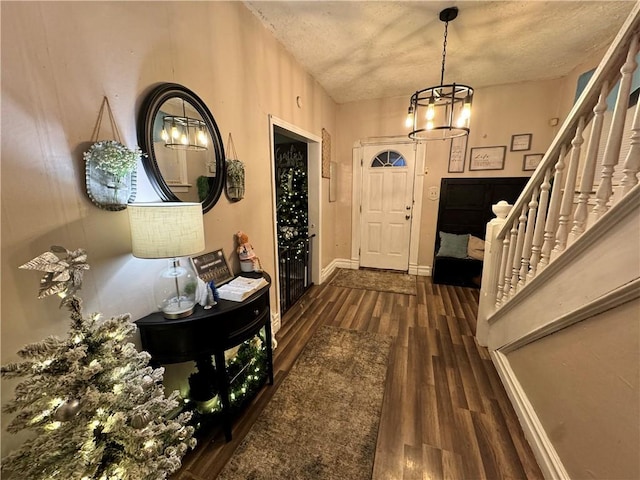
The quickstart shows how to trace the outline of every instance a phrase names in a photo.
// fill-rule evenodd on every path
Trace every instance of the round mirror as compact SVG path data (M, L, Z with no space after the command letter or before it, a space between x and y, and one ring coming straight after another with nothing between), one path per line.
M155 190L164 201L200 202L204 212L210 210L218 200L224 188L225 176L225 158L222 140L216 123L207 107L197 95L190 90L178 84L167 83L154 88L145 99L141 108L138 123L138 140L140 147L147 156L142 158L145 170Z

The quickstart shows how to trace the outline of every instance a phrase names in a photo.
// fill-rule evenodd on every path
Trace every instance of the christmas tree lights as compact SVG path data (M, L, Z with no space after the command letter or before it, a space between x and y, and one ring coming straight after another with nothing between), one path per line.
M133 344L124 342L136 329L128 314L101 320L99 315L83 316L82 302L74 293L80 288L83 271L88 269L84 250L69 251L60 247L52 247L51 252L47 252L21 267L47 272L41 283L40 297L58 294L70 312L71 325L65 340L53 336L26 346L17 353L24 361L1 366L2 378L25 378L15 389L15 396L3 406L3 412L16 413L6 430L12 434L26 429L35 435L3 460L1 472L14 474L14 478L34 480L47 479L117 480L162 480L179 468L181 457L195 444L193 427L188 425L192 413L186 411L175 414L180 404L177 390L166 398L162 384L164 369L148 367L150 356L147 352L138 352Z

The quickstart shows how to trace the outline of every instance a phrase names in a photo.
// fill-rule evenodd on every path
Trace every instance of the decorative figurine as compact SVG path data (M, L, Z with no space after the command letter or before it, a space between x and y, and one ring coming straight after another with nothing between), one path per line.
M251 244L249 242L248 235L242 231L238 231L236 235L238 246L236 250L240 260L241 272L261 272L262 268L260 260L256 255Z

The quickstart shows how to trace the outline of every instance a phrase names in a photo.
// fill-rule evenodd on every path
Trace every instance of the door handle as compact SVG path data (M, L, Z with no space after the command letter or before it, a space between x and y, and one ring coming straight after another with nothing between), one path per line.
M408 220L412 217L410 215L406 215L405 218L407 220Z

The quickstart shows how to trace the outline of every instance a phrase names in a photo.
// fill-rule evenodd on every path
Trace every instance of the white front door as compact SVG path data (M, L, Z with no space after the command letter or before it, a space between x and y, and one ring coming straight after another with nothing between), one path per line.
M408 271L409 265L409 250L412 218L415 157L414 143L391 145L367 145L363 147L362 168L361 224L360 265L364 267Z

